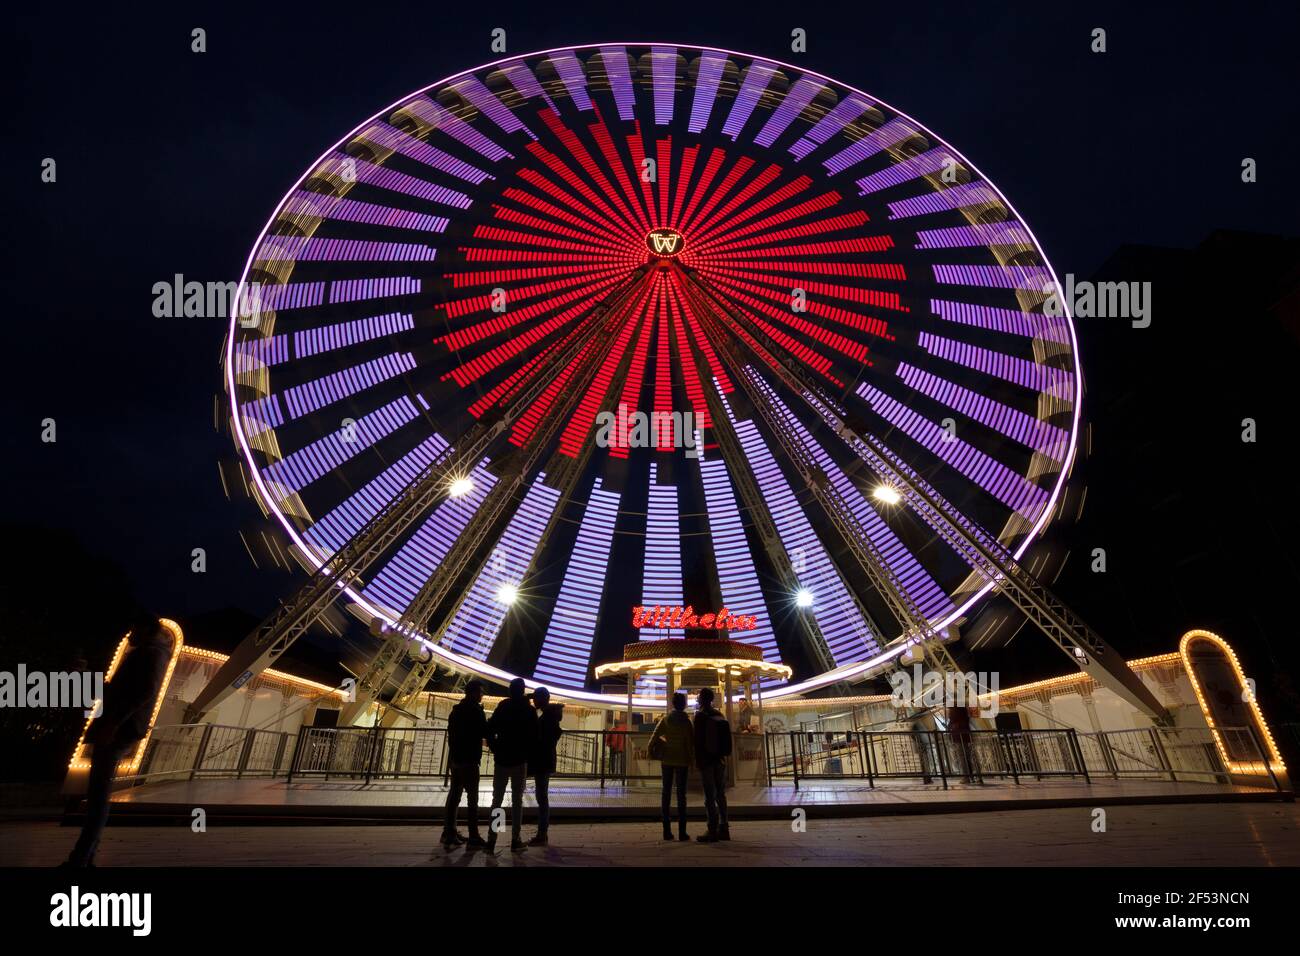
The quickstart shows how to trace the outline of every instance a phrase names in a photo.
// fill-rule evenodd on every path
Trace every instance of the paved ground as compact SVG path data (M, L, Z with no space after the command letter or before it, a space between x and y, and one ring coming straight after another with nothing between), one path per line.
M790 781L769 787L739 786L728 790L728 800L737 818L789 819L791 809L804 806L811 815L867 815L876 813L941 812L964 809L997 810L1003 806L1032 807L1112 805L1116 803L1199 802L1268 796L1264 789L1192 782L1100 778L1088 783L1080 778L1050 778L1042 780L1027 779L1018 785L1006 780L982 784L924 785L918 781L886 780L871 788L865 781L807 781L797 790ZM212 818L221 817L232 823L258 816L296 815L323 818L383 818L421 822L440 812L447 796L440 779L363 782L359 780L206 779L190 781L157 782L120 791L115 797L123 813L163 813L188 818L193 807L204 807ZM555 819L657 819L660 800L658 784L600 785L587 780L558 780L552 785L551 802ZM526 819L534 818L536 802L530 785L524 799ZM491 804L490 780L480 788L479 806ZM689 802L699 808L703 796L693 789Z
M567 824L552 826L552 846L519 854L447 853L433 847L438 833L433 828L406 826L306 826L214 827L198 835L186 827L109 827L98 859L102 866L192 865L196 866L357 865L412 866L684 866L705 863L728 866L790 866L989 865L1300 866L1300 810L1295 803L1112 807L1106 810L1106 833L1094 833L1091 808L882 817L848 820L808 820L806 833L793 832L790 823L754 820L735 825L732 843L715 845L663 843L657 826L640 823ZM0 865L45 866L61 860L75 839L76 830L51 823L0 823Z

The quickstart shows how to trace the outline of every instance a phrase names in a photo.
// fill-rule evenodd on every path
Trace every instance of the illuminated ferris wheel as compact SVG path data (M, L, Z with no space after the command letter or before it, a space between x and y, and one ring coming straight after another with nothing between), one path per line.
M633 641L721 629L795 671L785 693L867 674L961 617L997 582L1016 584L1015 560L1051 518L1076 448L1081 377L1071 319L1043 309L1055 276L1033 234L1002 194L962 155L915 120L869 95L802 68L723 50L664 44L606 44L531 53L466 71L414 93L360 124L307 170L280 203L251 251L225 354L231 425L255 498L285 529L313 580L249 639L211 690L221 695L286 648L320 606L337 598L390 636L362 684L372 693L418 689L438 665L499 679L517 674L580 698L600 696L592 669ZM403 677L402 647L423 643L425 662Z

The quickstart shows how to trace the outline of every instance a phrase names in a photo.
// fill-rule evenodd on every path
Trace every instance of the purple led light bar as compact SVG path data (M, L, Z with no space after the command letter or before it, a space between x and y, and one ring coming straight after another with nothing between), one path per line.
M825 86L817 80L807 76L802 76L795 82L754 138L756 144L765 147L770 147L812 100Z
M834 663L839 666L879 652L879 643L858 611L843 581L817 536L803 508L780 469L771 451L752 421L736 422L724 396L723 401L749 462L751 470L771 513L778 535L793 563L799 587L810 591L814 599L813 606L803 612L813 614L826 641Z
M706 126L716 98L720 81L726 62L726 58L705 54L700 61L688 128L690 132L700 132Z
M678 516L678 498L676 486L657 483L657 465L653 462L650 466L649 488L643 572L643 605L650 607L657 605L668 607L683 605L681 550L681 538ZM639 639L650 640L684 636L681 629L663 628L657 629L643 628Z
M466 495L446 498L436 506L417 530L383 566L362 593L367 597L377 601L399 614L404 612L424 584L435 572L497 481L487 468L489 460L485 458L470 472L472 487ZM430 460L440 453L436 450Z
M391 353L379 358L353 366L286 390L284 397L291 418L298 418L356 394L361 391L416 369L416 363L411 353Z
M634 105L634 94L626 49L619 47L602 47L601 53L620 119L625 122L635 120Z
M1022 476L959 438L951 437L949 432L870 385L862 382L856 392L873 407L874 411L998 500L1031 522L1041 516L1048 493L1029 482Z
M837 174L916 134L917 130L911 124L896 118L824 160L823 164L829 175Z
M732 639L761 646L765 662L780 663L781 659L771 624L771 615L765 603L757 572L751 555L726 464L720 457L699 460L723 606L737 613L755 614L758 619L757 629L732 634ZM764 686L778 687L783 681L765 681Z
M1073 401L1073 380L1068 371L928 333L923 332L918 335L919 347L938 357L985 373L1039 392L1047 392L1068 401Z
M501 587L508 585L522 590L529 565L541 543L542 536L560 498L560 491L544 484L545 473L539 473L499 540L496 548L474 581L443 636L443 641L450 650L480 661L485 660L495 641L509 608L500 598Z
M409 398L403 396L348 425L295 451L262 470L269 487L280 486L284 491L269 500L281 501L289 492L297 492L314 481L417 417L417 411Z
M948 321L1030 338L1042 337L1046 340L1061 343L1070 343L1069 322L1063 317L1053 317L1038 313L1027 313L1016 310L942 300L932 299L929 307L941 318Z
M856 120L873 105L873 100L850 96L841 100L802 137L790 147L790 151L796 158L801 160L843 130L846 125Z
M671 122L673 117L676 74L676 49L671 47L654 47L651 51L651 60L655 125L665 125Z
M722 128L723 135L730 136L734 141L738 138L745 124L755 109L762 94L766 90L776 70L754 62L746 71L739 91L733 103L732 108Z
M568 686L583 685L590 672L596 616L601 604L618 511L620 495L604 490L599 477L594 482L564 578L533 674L535 680Z
M769 400L848 506L861 531L873 544L906 593L929 621L936 621L952 611L953 605L945 592L885 522L876 510L827 452L763 379L752 368L747 370L752 381L767 395Z
M1068 436L1065 431L1018 410L904 362L899 364L895 374L906 384L936 401L985 425L1037 452L1058 461L1062 458L1068 445Z
M305 357L379 338L392 336L414 327L413 316L408 313L395 312L302 331L294 332L293 340L294 352L297 357Z

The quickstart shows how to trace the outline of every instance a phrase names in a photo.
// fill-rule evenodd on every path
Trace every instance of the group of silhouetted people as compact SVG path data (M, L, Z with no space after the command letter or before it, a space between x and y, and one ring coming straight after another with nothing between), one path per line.
M494 757L492 811L502 808L507 782L511 791L511 850L518 852L530 846L547 846L550 814L549 784L556 767L556 749L561 736L562 704L551 704L548 688L538 687L529 700L522 678L511 681L507 698L500 702L489 719L482 706L483 686L477 679L467 682L464 698L452 708L447 724L450 784L440 844L449 851L459 845L495 852L497 828L490 823L486 841L478 830L478 792L482 751L485 740ZM522 839L523 794L528 776L532 776L538 809L537 833L526 844ZM456 820L462 793L468 802L468 838L457 833Z
M547 845L550 817L549 782L556 769L556 753L561 734L562 704L552 704L546 687L538 687L529 699L522 679L513 680L507 695L488 718L483 707L483 684L477 680L468 681L463 699L452 708L448 719L449 789L440 844L449 851L458 846L495 852L498 827L490 823L486 840L480 835L478 799L481 760L485 741L494 758L491 813L502 807L507 784L511 792L511 851ZM676 839L687 842L687 776L692 765L701 773L708 830L696 840L707 843L730 840L726 796L727 760L733 751L729 721L714 707L715 692L707 687L699 692L694 721L686 713L687 695L675 692L670 713L658 722L651 737L649 756L662 762L662 838L673 841L670 812L672 792L676 790L678 827ZM528 776L532 778L538 810L537 832L526 844L522 838L523 797ZM468 802L468 837L457 832L457 818L462 797ZM619 753L626 752L625 734L616 732Z
M511 681L508 694L487 717L482 703L484 687L478 679L467 682L464 698L451 709L447 729L450 783L440 844L449 850L461 845L494 853L499 826L490 825L486 840L479 834L478 795L484 741L494 756L491 813L502 807L507 784L511 791L511 851L547 845L550 818L549 783L556 770L563 704L552 704L549 689L540 686L528 698L523 678ZM119 762L146 736L173 647L158 618L147 614L138 619L128 635L128 652L107 687L101 710L84 737L91 755L84 828L65 866L90 866L107 819L114 772ZM672 710L656 724L648 755L661 761L663 839L674 840L669 816L672 792L677 791L678 840L687 841L686 778L692 765L700 771L707 817L707 833L696 838L703 843L730 839L726 795L727 758L732 754L731 729L726 719L714 706L715 692L707 687L698 693L695 720L686 715L687 695L679 692L672 696ZM533 779L538 814L536 834L526 844L522 839L523 797L528 776ZM457 833L457 816L462 794L468 803L468 838ZM626 731L614 733L609 750L626 756Z
M686 788L689 769L693 765L699 770L703 787L708 832L697 837L697 841L707 843L730 840L726 795L727 759L733 750L729 721L714 707L715 691L704 687L697 696L698 709L693 722L685 712L687 701L685 693L677 692L672 696L672 710L658 722L653 732L649 752L651 758L660 760L662 768L662 791L661 800L663 840L673 840L670 812L672 791L676 790L678 841L688 841Z

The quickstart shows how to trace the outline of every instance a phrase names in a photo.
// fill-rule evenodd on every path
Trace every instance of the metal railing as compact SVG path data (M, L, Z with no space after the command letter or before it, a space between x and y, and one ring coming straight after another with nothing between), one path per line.
M939 782L946 788L951 780L983 782L985 778L1008 778L1070 776L1088 778L1088 769L1081 756L1073 730L1036 730L1028 731L973 731L957 734L934 731L875 731L789 732L766 735L769 771L773 779L792 779L796 787L804 779L862 779L872 786L877 779L919 778L923 783Z
M138 771L129 778L139 782L194 778L200 776L240 777L251 776L275 776L287 774L294 746L294 735L284 732L210 724L181 724L153 728Z
M445 727L411 728L327 728L305 727L300 730L289 774L290 778L310 776L372 779L406 777L446 777L450 770ZM566 730L557 744L555 778L596 779L603 783L608 779L651 779L659 777L657 767L651 767L646 752L651 734L593 730ZM489 776L494 770L494 756L484 748L480 771Z
M1282 784L1250 728L1150 728L1077 734L1073 729L950 732L930 731L795 731L764 734L761 743L772 782L816 780L863 781L873 787L878 780L915 779L924 783L983 782L989 779L1036 780L1055 777L1165 780L1175 782L1251 783L1282 791ZM302 727L297 734L210 724L182 724L154 728L134 782L211 777L273 776L373 779L448 776L447 728ZM660 777L660 764L647 756L650 733L606 730L566 730L558 743L555 777L609 781L652 780ZM490 776L495 765L491 752L483 751L482 771Z
M864 780L871 786L877 779L908 778L947 785L954 781L981 783L988 778L1009 778L1018 784L1024 778L1078 777L1089 783L1096 777L1223 783L1251 781L1281 791L1281 782L1265 759L1257 737L1249 728L1150 728L1079 734L1073 729L950 732L930 731L864 731L767 733L767 763L772 779L792 779L797 788L802 780Z
M1247 727L1207 728L1171 728L1160 727L1078 735L1080 747L1095 775L1116 778L1164 779L1174 781L1229 783L1246 778L1262 778L1279 791L1282 786L1252 729Z

